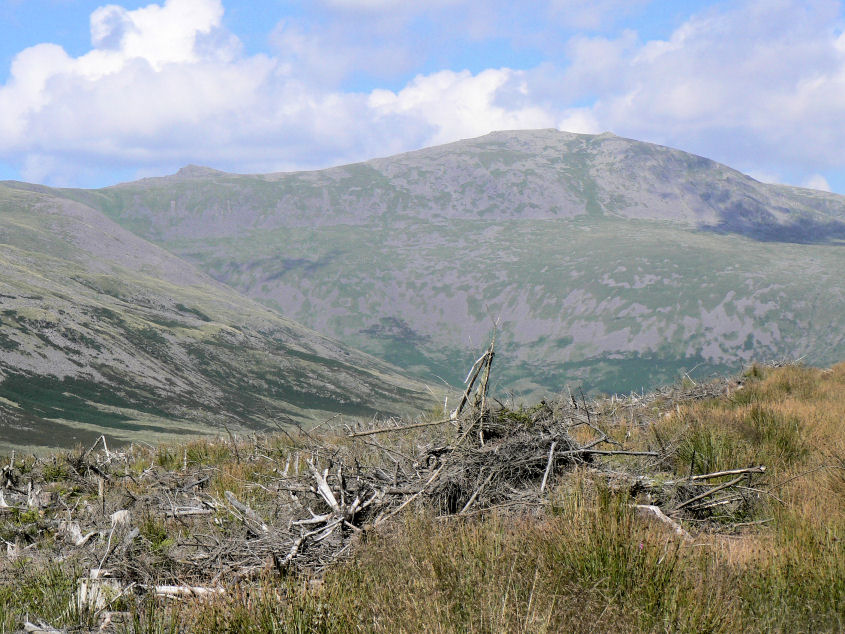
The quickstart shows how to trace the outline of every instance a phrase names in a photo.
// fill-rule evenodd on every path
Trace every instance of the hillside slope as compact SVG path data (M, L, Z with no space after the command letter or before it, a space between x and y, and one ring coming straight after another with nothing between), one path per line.
M170 177L141 180L93 192L67 191L61 193L96 206L127 228L192 262L210 275L289 317L430 378L441 376L454 383L486 340L494 320L500 319L500 387L521 392L560 390L565 381L581 380L608 391L653 386L695 366L697 373L733 369L737 361L791 357L822 364L839 360L845 352L845 299L840 273L845 269L845 197L759 182L716 162L676 150L605 134L595 136L540 130L499 133L388 158L313 172L244 176L191 166Z
M0 189L0 446L63 446L92 441L103 432L113 441L163 438L178 434L275 427L293 422L308 423L339 413L368 416L409 411L428 405L430 398L423 385L400 375L397 369L313 332L236 293L171 254L135 236L87 205L50 195L47 189L11 184Z

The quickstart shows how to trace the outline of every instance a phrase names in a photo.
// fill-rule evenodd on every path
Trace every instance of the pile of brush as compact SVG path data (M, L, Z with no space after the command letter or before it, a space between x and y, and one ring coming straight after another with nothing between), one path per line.
M764 465L671 479L659 477L676 449L655 434L653 446L633 450L609 430L619 428L620 412L631 425L641 425L674 409L684 396L678 393L590 401L579 391L528 409L506 406L486 393L495 351L492 343L467 376L467 387L456 409L439 420L410 422L393 420L302 433L282 451L256 436L249 442L230 441L242 471L265 474L243 482L238 494L213 483L219 476L219 467L190 463L186 452L181 468L167 469L151 460L147 468L138 469L138 450L112 451L103 440L84 452L70 453L60 465L54 458L35 460L24 468L12 458L0 475L0 521L9 559L36 556L69 561L92 572L80 582L79 599L84 608L106 612L127 592L174 596L221 592L231 582L261 575L320 570L347 554L361 534L381 526L409 507L441 516L466 516L496 509L521 512L546 506L550 484L574 468L589 469L629 492L632 505L684 538L689 538L683 520L707 518L716 509L748 509L758 501L762 485L751 481L765 473ZM726 383L689 386L689 399L710 396L738 386Z

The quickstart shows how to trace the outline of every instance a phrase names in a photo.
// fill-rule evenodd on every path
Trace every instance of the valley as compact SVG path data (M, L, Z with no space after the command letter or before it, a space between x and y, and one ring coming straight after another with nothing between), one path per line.
M172 176L144 179L97 190L57 189L9 181L0 187L0 348L0 411L5 419L0 444L31 447L91 442L106 430L114 441L314 424L338 414L366 418L428 410L461 384L466 370L495 333L498 355L491 390L529 400L579 387L590 393L639 392L679 380L736 372L753 361L799 360L816 366L845 359L845 196L762 183L703 157L610 135L576 135L548 129L498 133L387 158L311 172L238 175L190 165Z
M595 136L538 130L499 133L402 155L319 171L248 176L190 166L169 177L142 180L92 192L65 192L99 208L128 229L191 262L211 276L280 313L431 380L456 384L499 322L500 389L533 396L558 392L567 381L605 392L647 389L690 373L696 376L735 370L744 362L789 358L820 364L836 362L845 354L845 297L840 279L845 267L845 197L810 190L763 184L718 163L680 151L605 134Z
M415 411L433 400L426 387L383 362L350 349L286 319L204 275L185 262L122 229L91 208L49 194L0 186L0 419L0 448L32 449L91 443L104 432L113 443L141 440L152 442L190 435L273 429L286 425L314 423L337 414L364 416Z

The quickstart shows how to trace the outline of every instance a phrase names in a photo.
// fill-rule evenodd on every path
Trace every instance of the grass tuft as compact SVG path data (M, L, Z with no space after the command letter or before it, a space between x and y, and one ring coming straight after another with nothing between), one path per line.
M752 366L743 377L744 385L716 398L653 401L648 417L621 416L606 432L633 451L665 448L665 461L613 462L617 474L646 465L655 480L685 480L687 476L763 464L765 481L738 489L750 502L738 511L712 510L684 521L694 539L682 540L664 525L637 515L628 486L617 485L593 462L556 475L539 505L516 512L500 509L463 517L438 517L435 509L413 509L378 528L365 530L347 559L319 574L280 573L269 565L260 578L229 582L224 595L202 600L164 601L145 596L125 599L131 615L127 632L602 632L696 632L845 631L845 410L845 363L826 370L797 366ZM224 438L148 450L136 448L135 463L127 466L127 474L148 470L198 469L207 479L201 489L220 499L228 490L265 517L271 517L282 494L272 488L283 470L303 469L308 453L287 435L263 440ZM73 597L80 571L68 562L41 564L23 548L54 528L34 511L20 510L3 516L2 537L21 547L21 557L0 563L0 631L13 631L27 613L58 627L97 627L75 609ZM150 514L140 517L139 529L163 578L173 574L173 538L187 529L178 521ZM383 435L379 440L389 451L404 451L425 437L419 428L393 440ZM512 409L510 422L530 434L535 407ZM59 482L68 464L60 459L40 465L45 480ZM347 442L342 436L329 432L320 438L328 449ZM127 477L125 492L139 498L144 492ZM378 448L360 447L360 465ZM658 500L670 514L675 500ZM208 516L224 528L230 519ZM87 502L82 493L73 493L79 506Z

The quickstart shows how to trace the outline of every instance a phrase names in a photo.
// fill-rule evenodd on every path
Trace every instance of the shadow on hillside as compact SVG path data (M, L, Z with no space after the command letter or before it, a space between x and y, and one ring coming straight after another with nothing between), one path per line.
M781 223L767 210L760 205L735 202L720 211L721 220L718 224L701 226L700 230L721 234L736 234L763 242L778 242L802 244L826 244L841 245L845 244L845 222L831 219L827 221L814 217L806 216L800 217L788 223Z

